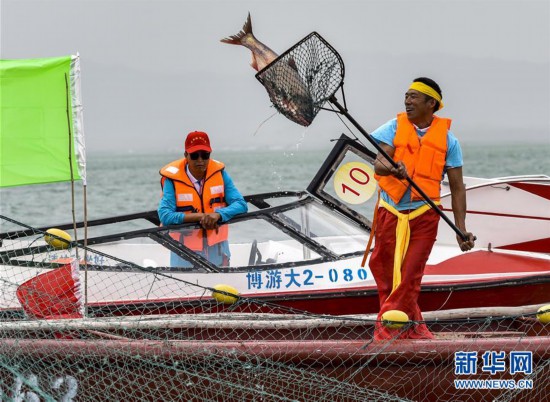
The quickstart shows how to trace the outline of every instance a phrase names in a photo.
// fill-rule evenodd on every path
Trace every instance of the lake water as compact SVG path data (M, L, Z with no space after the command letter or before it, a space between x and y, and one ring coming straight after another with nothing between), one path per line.
M88 218L92 219L156 209L161 195L159 169L169 162L182 156L177 154L125 154L89 153L87 157L87 190ZM213 153L213 157L224 162L227 170L243 195L281 190L304 190L313 178L330 150L303 150L298 148L294 151L221 151ZM550 174L550 142L543 144L530 144L497 146L491 145L463 145L464 161L464 176L493 177L527 174ZM70 222L72 218L70 184L66 183L0 189L0 214L36 227ZM82 185L76 182L76 219L83 219ZM0 231L9 230L3 226Z

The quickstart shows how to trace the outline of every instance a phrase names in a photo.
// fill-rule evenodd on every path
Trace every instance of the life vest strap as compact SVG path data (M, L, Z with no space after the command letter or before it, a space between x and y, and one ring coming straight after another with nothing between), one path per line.
M225 201L225 197L218 197L210 199L210 205L216 204L219 203L224 203Z
M196 208L190 205L186 206L177 206L176 208L176 212L193 212L193 213L197 212Z
M378 216L378 209L380 198L380 189L379 187L377 201L374 208L373 220L372 221L371 229L368 242L366 247L361 265L361 267L364 267L366 263L367 258L370 253L371 246L374 238Z

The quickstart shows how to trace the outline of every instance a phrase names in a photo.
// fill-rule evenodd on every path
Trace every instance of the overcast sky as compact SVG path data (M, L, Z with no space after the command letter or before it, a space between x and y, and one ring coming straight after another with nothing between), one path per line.
M109 1L61 0L1 0L1 55L3 59L48 57L80 53L86 141L89 151L163 151L179 149L187 132L194 130L208 131L217 149L246 148L328 148L330 139L347 130L334 113L322 111L307 130L278 115L259 126L275 112L264 89L254 77L255 71L249 66L250 52L243 47L221 44L218 39L238 32L250 10L256 37L279 54L313 31L317 31L340 53L346 66L345 93L350 114L370 132L403 109L403 95L412 79L418 76L430 76L443 88L445 106L440 115L453 118L453 130L463 143L499 141L550 143L550 0L474 0L470 1L414 0L355 1L343 0L194 1L174 0Z

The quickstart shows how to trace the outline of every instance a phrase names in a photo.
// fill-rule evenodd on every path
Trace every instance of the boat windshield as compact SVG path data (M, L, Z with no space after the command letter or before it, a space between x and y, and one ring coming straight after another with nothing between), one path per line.
M184 270L203 266L207 269L208 264L220 269L230 269L250 267L270 267L282 264L300 265L315 260L334 260L341 256L363 252L369 236L368 230L342 214L327 207L317 200L309 196L282 206L276 206L232 221L227 224L227 235L223 241L194 252L171 239L194 235L200 229L188 226L180 229L160 229L153 233L149 232L149 238L132 236L125 240L93 245L94 249L125 261L129 261L139 265L171 270ZM99 265L104 265L104 261L96 261L93 253L87 258ZM223 253L226 257L220 257Z
M328 209L320 204L315 203L311 203L294 209L276 214L286 221L291 222L295 225L295 229L335 254L340 255L354 253L364 250L368 241L369 233L368 231L347 218Z
M291 222L295 218L285 217L286 223L280 222L269 215L259 214L248 219L230 222L227 229L227 239L221 242L194 252L186 247L182 249L166 238L173 239L180 236L191 236L202 230L195 227L189 227L177 230L167 229L158 232L162 237L153 239L144 237L121 240L111 243L94 245L93 249L125 261L129 261L138 265L170 270L187 270L193 268L197 269L206 262L221 269L254 266L273 266L274 264L299 263L317 259L323 256L319 251L315 243L308 244L291 227L301 227L301 221ZM93 253L87 257L97 264L106 265L104 259L95 262L96 257ZM312 223L318 218L311 218Z
M285 231L273 221L263 216L256 217L258 218L235 222L230 224L228 237L229 249L231 254L229 262L229 267L256 266L270 264L297 263L319 258L322 256L312 248L295 237L291 236L291 232Z

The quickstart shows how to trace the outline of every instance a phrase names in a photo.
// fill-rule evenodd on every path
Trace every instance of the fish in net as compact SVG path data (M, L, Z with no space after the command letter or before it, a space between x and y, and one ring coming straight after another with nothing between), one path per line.
M249 13L241 30L237 33L221 39L222 43L244 46L251 51L251 66L258 72L256 76L266 89L272 103L277 110L292 121L306 127L310 125L326 101L330 99L342 84L344 73L344 64L337 52L318 34L313 32L280 56L254 36L250 14Z
M267 90L271 101L276 109L287 118L303 126L309 126L326 103L342 85L344 74L344 65L342 60L335 50L317 33L313 32L307 36L256 74L257 78Z

